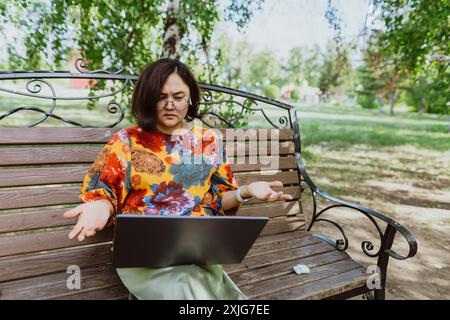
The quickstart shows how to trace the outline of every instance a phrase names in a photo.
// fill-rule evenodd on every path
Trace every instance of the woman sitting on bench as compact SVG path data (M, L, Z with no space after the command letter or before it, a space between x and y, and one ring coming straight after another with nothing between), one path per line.
M195 126L193 120L199 117L198 112L200 92L197 82L188 67L179 61L170 59L161 59L147 66L136 83L132 98L132 111L138 125L120 130L108 142L90 168L83 182L80 197L82 204L64 213L67 218L78 216L78 222L69 234L69 238L77 237L80 241L113 224L117 213L125 213L151 215L189 215L194 216L235 215L241 203L253 197L264 201L290 200L293 196L274 191L271 187L282 186L281 181L260 181L238 186L227 160L222 138L212 130ZM159 268L118 268L117 272L132 296L141 299L247 299L226 273L221 265L202 266L182 265Z

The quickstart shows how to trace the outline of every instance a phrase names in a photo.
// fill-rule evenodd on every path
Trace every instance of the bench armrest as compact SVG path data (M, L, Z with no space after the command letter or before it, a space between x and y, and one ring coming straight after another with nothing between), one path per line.
M409 253L405 256L403 256L391 249L391 244L387 247L380 246L380 249L384 249L385 253L391 257L398 260L404 260L414 256L417 252L417 243L415 238L409 230L393 219L381 213L357 204L334 197L316 187L314 193L325 199L334 202L335 204L327 207L314 215L308 230L310 230L313 225L316 221L322 221L327 220L319 218L323 213L332 208L339 207L346 207L358 211L366 216L376 226L377 230L380 235L380 239L383 244L384 239L388 237L387 232L399 232L404 238L408 244L409 248ZM362 249L366 255L373 257L379 255L367 252L373 249L373 244L369 241L364 241L362 244ZM374 219L378 219L385 222L388 226L383 234L376 220ZM344 237L346 238L344 232Z
M375 253L371 253L374 247L373 243L368 240L361 242L362 251L369 257L379 257L380 260L384 254L398 260L404 260L414 256L417 252L417 243L415 238L409 230L393 219L379 212L351 202L337 198L323 191L318 187L314 183L309 176L304 167L301 157L299 163L299 170L312 193L313 201L313 213L312 218L307 230L310 231L314 224L319 221L329 223L336 227L342 235L344 239L339 239L334 242L328 238L318 235L322 239L336 248L337 250L344 251L348 248L348 240L342 227L334 221L328 219L320 218L324 213L333 208L342 207L351 209L361 213L367 217L373 224L376 228L380 237L381 244L379 250ZM391 249L393 241L397 232L401 234L409 245L409 251L407 255L403 256ZM333 203L327 207L317 212L316 194L324 199ZM380 220L387 224L386 228L383 233L377 221Z

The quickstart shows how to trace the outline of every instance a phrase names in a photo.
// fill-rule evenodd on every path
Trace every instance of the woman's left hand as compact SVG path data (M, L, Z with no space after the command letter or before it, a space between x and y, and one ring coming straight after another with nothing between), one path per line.
M271 189L271 187L282 187L283 183L280 181L272 181L268 182L262 181L258 181L249 184L244 187L241 194L243 198L252 196L258 199L267 201L288 200L293 200L293 195L285 194L281 191L277 192Z

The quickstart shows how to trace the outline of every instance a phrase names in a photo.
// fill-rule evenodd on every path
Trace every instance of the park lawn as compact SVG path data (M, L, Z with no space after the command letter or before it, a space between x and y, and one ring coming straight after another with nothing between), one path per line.
M430 115L426 115L423 120L421 116L410 113L406 114L402 113L393 117L377 113L370 110L348 109L346 114L340 108L326 107L300 107L297 113L300 120L300 130L302 138L303 155L306 163L306 167L310 174L317 173L317 178L334 181L329 187L343 195L352 190L363 193L368 191L362 185L365 179L375 179L379 177L394 177L399 180L403 178L414 186L435 189L450 189L449 159L450 145L450 135L447 131L447 122L443 119L430 119ZM442 204L437 202L437 206Z
M333 195L379 211L393 218L410 230L417 240L419 249L417 256L406 261L396 261L391 259L388 272L387 297L402 299L450 299L450 262L448 258L450 247L450 135L447 131L448 119L434 115L419 115L402 111L393 117L375 111L356 108L322 107L298 107L298 113L302 138L303 155L307 171L315 183L323 190ZM365 217L349 210L336 209L327 216L341 222L351 242L349 253L356 259L368 265L377 262L366 257L361 250L361 243L365 240L372 240L375 246L374 253L379 247L378 238L375 234L375 229ZM335 229L322 223L316 226L312 231L339 236ZM312 208L311 198L307 192L303 195L304 210L307 217ZM403 254L407 252L403 241L397 241L393 247Z

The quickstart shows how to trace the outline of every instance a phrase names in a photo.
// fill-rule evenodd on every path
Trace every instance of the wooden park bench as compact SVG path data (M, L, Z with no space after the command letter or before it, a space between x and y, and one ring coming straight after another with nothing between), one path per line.
M128 299L128 293L118 277L112 264L111 245L113 226L82 242L68 239L68 232L76 221L62 218L63 211L78 205L82 179L106 142L119 130L118 125L124 116L122 107L117 103L115 111L120 111L119 120L112 127L96 128L67 119L57 114L56 103L63 99L52 90L53 95L43 98L38 89L30 90L31 82L51 86L50 80L86 78L98 80L113 79L130 85L138 76L101 72L79 73L57 72L21 72L17 73L0 73L0 92L46 99L53 104L49 111L31 106L15 108L0 116L0 299ZM258 145L266 140L271 154L279 159L279 167L273 175L261 174L268 168L259 157L256 163L232 164L239 185L260 180L279 180L283 182L282 190L295 198L291 201L265 202L253 200L243 205L237 214L248 216L267 216L271 219L241 264L224 266L230 276L250 299L343 299L365 294L370 298L385 299L386 272L389 258L404 259L414 256L417 250L416 241L409 231L395 221L380 213L329 195L316 186L308 175L303 165L299 127L295 108L284 103L219 86L202 84L203 103L211 106L210 112L205 113L205 122L214 118L221 131L234 126L236 119L226 119L214 110L214 106L231 106L261 114L270 125L270 129L260 128L243 132L256 134ZM347 252L348 239L344 230L338 223L323 216L334 208L345 208L368 217L368 227L377 227L378 242L363 241L362 251L373 259L378 268L379 286L367 286L368 278L373 276L365 266L353 260ZM2 119L27 111L43 114L41 119L24 127L2 127ZM332 240L324 235L310 233L317 222L328 223L342 233L342 237ZM260 155L259 150L248 141L233 141L236 157L243 150L248 158ZM402 256L392 250L392 243L397 233L405 238L409 251ZM67 284L72 270L70 266L79 266L81 274L81 288L69 288ZM30 81L23 91L4 89L1 83L13 79ZM313 211L306 215L302 191L308 187L313 198ZM295 264L305 264L311 269L310 273L298 275L292 271ZM52 118L60 120L66 127L53 127L37 126ZM278 123L270 118L263 105L275 108ZM329 205L319 211L316 198L328 201ZM239 138L244 136L242 131L234 131ZM227 148L227 153L233 157L233 150ZM378 222L387 226L381 229Z

